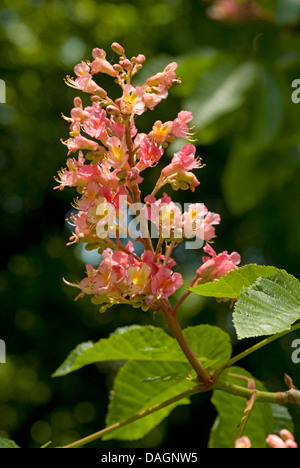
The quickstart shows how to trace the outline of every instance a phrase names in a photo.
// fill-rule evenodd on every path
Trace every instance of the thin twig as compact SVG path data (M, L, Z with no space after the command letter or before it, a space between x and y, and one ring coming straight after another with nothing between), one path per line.
M154 413L183 399L191 396L195 394L205 392L206 390L204 386L198 385L191 389L152 407L137 414L131 417L121 421L86 437L76 441L61 448L77 448L83 446L96 440L106 435L115 430L125 426L149 415Z

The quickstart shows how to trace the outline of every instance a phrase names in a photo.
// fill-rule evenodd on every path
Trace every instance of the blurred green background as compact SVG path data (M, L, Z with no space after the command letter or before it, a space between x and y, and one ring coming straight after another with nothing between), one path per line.
M77 91L65 86L63 79L81 59L90 59L92 47L107 49L109 61L116 59L109 46L113 41L121 42L129 57L142 53L148 57L140 79L160 71L168 62L177 60L183 84L172 87L168 100L136 122L141 131L149 131L155 120L172 120L182 108L193 111L198 143L198 151L206 165L198 174L202 184L195 193L175 192L174 200L184 202L203 201L210 210L220 212L223 222L217 229L216 250L238 250L242 256L242 262L274 265L300 277L300 133L299 129L300 105L292 103L292 81L300 77L300 3L294 0L251 1L151 0L138 1L54 0L2 0L0 13L1 79L6 80L7 104L0 104L0 199L2 244L0 280L0 336L7 344L7 364L0 364L0 435L14 439L21 446L38 447L50 440L56 445L65 444L102 428L114 375L117 369L109 365L90 366L63 378L53 380L50 376L78 343L107 337L115 328L133 323L153 324L153 315L125 307L114 308L101 315L88 299L74 303L76 292L63 283L62 276L71 281L83 278L85 263L97 263L97 256L86 252L81 245L65 247L70 232L65 222L75 191L55 191L53 176L66 162L66 149L59 140L68 138L68 126L59 113L68 114ZM193 399L191 407L178 407L165 422L143 439L134 443L114 442L98 442L90 446L121 447L203 448L207 446L209 431L216 414L207 394ZM289 373L300 387L299 367L291 362L291 343L297 336L288 336L242 362L273 391L284 389L283 372ZM255 342L237 343L228 304L217 304L214 300L191 296L180 312L182 326L203 323L216 324L231 333L236 353ZM202 253L178 248L176 259L184 272L187 283L201 262ZM300 438L300 410L292 409L298 442ZM152 186L153 172L145 180L143 187L145 196ZM164 327L164 321L158 315L154 323ZM103 79L101 86L110 88L110 80Z

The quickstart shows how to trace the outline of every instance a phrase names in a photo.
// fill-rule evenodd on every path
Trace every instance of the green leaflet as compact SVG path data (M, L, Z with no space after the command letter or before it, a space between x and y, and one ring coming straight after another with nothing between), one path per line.
M120 329L107 339L102 339L96 343L89 342L81 344L72 351L64 362L53 375L56 377L65 375L89 364L114 360L123 361L131 361L135 360L142 361L160 361L180 363L188 363L176 340L164 332L161 328L149 326L134 326L124 329ZM216 368L226 362L231 357L231 347L229 335L216 327L204 325L194 327L190 327L184 330L187 339L197 355L204 365L212 369Z
M12 440L10 440L6 438L0 437L0 448L21 448Z
M276 76L272 75L262 68L258 68L258 79L255 87L251 104L253 108L248 109L248 123L243 133L236 140L226 166L222 184L226 200L232 213L237 214L242 214L257 205L270 187L276 185L281 176L276 173L276 165L274 161L274 154L277 147L269 149L281 127L284 114L282 94L282 90L277 82ZM267 163L265 162L267 151L270 155ZM271 167L272 177L270 177L270 159L272 162Z
M239 339L267 335L273 335L290 329L293 323L300 318L300 284L297 279L283 271L280 271L270 276L260 278L251 286L242 292L239 299L235 304L233 318L235 328Z
M119 372L115 380L113 390L106 420L106 425L108 426L125 419L165 401L195 386L194 382L185 379L165 380L151 381L151 377L170 374L175 371L181 373L184 377L191 369L188 364L155 361L151 362L147 362L147 366L143 361L133 361L126 364ZM189 404L189 399L185 398L152 414L121 428L116 430L104 437L104 440L114 439L129 440L136 440L144 436L170 414L176 406Z
M225 297L230 298L238 298L243 290L253 284L259 277L271 275L279 270L277 268L270 266L263 266L251 264L230 272L218 281L199 285L189 289L195 293L204 296L221 298Z
M214 67L202 73L193 94L193 97L188 99L184 102L184 107L193 112L194 118L193 122L198 132L206 127L221 117L234 111L240 107L245 102L245 95L255 82L257 73L257 66L251 62L247 62L240 64L231 58L226 57Z
M282 429L286 429L288 430L292 433L294 433L294 424L291 416L288 410L288 408L282 405L276 404L272 404L271 406L272 408L274 423L273 431L272 432L278 435Z
M299 21L300 17L300 5L298 0L279 0L277 1L276 12L276 18L277 22L281 25L293 23L297 23Z
M104 361L121 360L128 361L120 370L115 380L107 417L107 426L114 424L176 396L196 386L191 378L195 377L194 372L175 339L166 334L163 330L157 327L145 326L134 326L124 329L120 329L108 338L94 344L90 342L78 346L68 357L61 367L55 372L54 376L61 376L92 363ZM200 325L185 329L184 334L195 353L206 367L212 371L226 362L231 358L231 344L229 335L219 328L208 325ZM152 414L119 429L106 436L106 438L118 438L124 440L135 440L141 438L163 420L176 406L189 403L189 399L185 398Z

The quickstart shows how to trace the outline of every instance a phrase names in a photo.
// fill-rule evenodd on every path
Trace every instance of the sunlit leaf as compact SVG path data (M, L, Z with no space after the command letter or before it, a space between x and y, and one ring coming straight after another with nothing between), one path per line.
M186 363L187 359L175 339L168 335L160 327L145 326L143 327L135 325L124 329L119 329L107 339L102 339L96 343L89 342L81 344L74 349L53 376L56 377L65 375L89 364L108 361L130 361L134 360L145 361L160 361L182 363ZM194 327L190 327L184 330L187 339L202 363L207 367L213 369L227 361L231 355L230 336L219 328L208 325L201 325Z
M270 276L260 278L251 286L242 292L239 299L236 303L233 316L234 323L239 339L259 336L276 334L290 329L293 323L300 318L300 284L297 279L283 271L280 271Z
M176 373L180 368L182 374L187 373L189 369L189 365L185 364L161 362L157 361L153 362L148 362L146 367L143 361L128 362L120 371L115 380L107 417L105 425L109 426L165 401L195 386L195 383L188 380L182 380L150 381L158 375L170 374L175 371ZM171 405L115 431L104 437L105 440L111 439L132 440L137 440L145 435L165 418L169 415L172 410L178 405L189 404L189 399L185 398Z
M21 448L12 440L10 440L6 438L0 437L0 448Z
M263 266L252 264L246 265L236 270L231 271L225 276L219 279L218 281L201 284L195 287L191 287L190 290L198 295L211 297L224 298L238 298L243 290L253 284L259 277L271 275L279 270L277 268L270 266Z

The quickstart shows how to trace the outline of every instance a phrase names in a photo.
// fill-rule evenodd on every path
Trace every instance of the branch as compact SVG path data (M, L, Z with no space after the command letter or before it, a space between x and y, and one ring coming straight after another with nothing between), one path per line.
M226 381L216 381L213 387L214 389L223 391L232 395L242 397L248 400L252 397L253 393L257 394L256 395L255 402L268 403L274 403L283 405L287 404L300 405L300 391L294 388L284 392L278 392L274 393L255 390L233 384Z
M206 390L204 386L198 385L191 389L180 394L166 401L156 405L133 416L110 426L99 431L86 437L76 441L61 448L76 448L81 447L96 440L113 431L136 421L149 415L154 413L183 399L191 396L195 394L205 392Z
M247 381L248 385L248 389L254 390L249 400L247 400L246 407L240 424L236 435L236 439L238 439L242 437L254 407L256 400L257 396L257 392L254 380L250 378L243 376L236 375L235 377L240 378ZM234 373L229 375L234 376Z
M258 350L269 344L274 341L281 338L282 337L299 329L300 327L300 323L297 323L297 324L291 327L291 328L280 333L269 337L263 340L250 348L229 360L228 362L223 365L217 370L215 375L218 376L227 368L232 366L237 362L248 356Z
M81 447L98 439L117 429L125 426L160 410L190 396L200 393L205 393L213 388L203 385L197 385L191 389L139 413L131 417L121 421L101 430L86 437L76 441L61 448L76 448ZM255 390L235 385L225 381L221 381L214 384L213 389L219 390L237 396L246 398L248 401L255 398L255 402L261 402L283 404L291 404L300 405L300 391L293 388L285 392L272 393Z
M164 303L161 302L161 309L173 334L185 355L188 360L195 371L196 371L199 381L207 385L210 387L213 382L212 377L208 371L199 360L190 346L186 339L184 335L177 319L176 315L173 310Z

